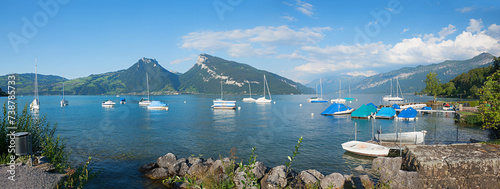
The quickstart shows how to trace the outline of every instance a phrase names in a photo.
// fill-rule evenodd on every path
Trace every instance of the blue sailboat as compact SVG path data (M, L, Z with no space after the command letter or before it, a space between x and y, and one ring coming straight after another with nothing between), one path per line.
M320 114L325 115L337 115L348 114L352 113L355 109L349 107L344 105L345 104L333 103L325 110Z
M410 107L408 108L407 108L400 112L398 116L399 119L412 120L414 120L416 117L418 113L414 108Z
M393 119L395 117L396 113L396 112L393 108L389 107L384 107L382 108L377 112L375 117L377 118L384 119Z

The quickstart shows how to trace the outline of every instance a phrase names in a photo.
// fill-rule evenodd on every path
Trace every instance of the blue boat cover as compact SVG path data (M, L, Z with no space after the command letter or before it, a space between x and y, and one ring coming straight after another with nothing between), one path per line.
M432 108L430 107L426 107L428 106L424 107L423 106L422 110L432 110Z
M378 107L372 103L365 104L368 106L372 106L377 109Z
M405 109L399 113L398 117L403 118L414 118L416 117L418 112L414 109L414 108L410 107L406 109Z
M149 106L152 107L157 107L168 106L168 105L160 101L152 101Z
M343 98L347 101L355 101L355 99L350 97Z
M376 116L387 117L393 117L396 113L396 112L393 108L389 107L384 107L380 109L376 114Z
M354 111L352 112L351 117L367 117L376 112L377 112L377 110L374 106L368 105L364 105L363 103L363 105Z
M126 101L125 98L121 98L120 101Z
M353 109L349 107L344 105L345 104L332 103L334 104L332 104L325 110L320 114L325 115L331 115L337 112L347 111L348 110Z
M400 106L396 104L393 104L392 107L394 109L400 109Z

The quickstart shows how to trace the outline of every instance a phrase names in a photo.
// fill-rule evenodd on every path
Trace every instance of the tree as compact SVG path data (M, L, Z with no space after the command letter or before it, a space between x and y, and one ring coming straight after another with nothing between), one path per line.
M428 72L430 73L426 75L426 81L425 79L426 85L426 86L423 91L423 92L434 96L434 101L436 101L437 95L441 94L443 89L442 88L441 83L437 77L438 74L434 72Z
M500 57L496 58L498 57L492 57L494 58L493 63L493 71L497 71L500 67Z
M456 89L454 83L450 82L443 84L443 87L442 85L444 95L449 96L450 96L455 93Z
M481 104L479 109L480 117L483 122L483 128L488 129L486 128L497 129L498 131L500 124L500 70L497 70L494 74L488 77L482 88L479 89L479 93L481 96L481 102L484 102L484 104Z

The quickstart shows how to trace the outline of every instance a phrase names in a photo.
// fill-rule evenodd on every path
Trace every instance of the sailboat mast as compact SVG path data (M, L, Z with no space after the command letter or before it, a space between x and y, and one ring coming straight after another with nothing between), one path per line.
M220 83L221 83L221 101L223 98L223 84L222 79Z
M37 60L35 57L35 89L34 91L35 95L35 99L38 99L38 91L37 76Z
M399 81L397 77L397 87L396 94L398 98L399 96Z
M150 97L149 92L150 94L149 90L149 86L148 73L146 73L147 85L148 98L148 102L150 99Z
M263 86L264 88L264 95L263 93L264 97L265 98L266 89L265 91L266 87L266 79L265 75L263 76L264 80Z
M341 80L338 81L340 81L339 92L339 99L341 99Z
M321 100L322 98L322 86L321 77L320 80L320 86L321 96Z
M392 79L391 77L391 81L390 94L391 98L392 96L392 86L393 88L392 83Z
M250 94L250 99L251 97L251 89L250 82L248 80Z
M62 88L62 97L64 101L64 82L63 80L62 86L63 90Z
M264 74L265 84L267 86L268 96L269 94L271 101L272 99L270 92L268 83L266 79L265 80L265 76Z

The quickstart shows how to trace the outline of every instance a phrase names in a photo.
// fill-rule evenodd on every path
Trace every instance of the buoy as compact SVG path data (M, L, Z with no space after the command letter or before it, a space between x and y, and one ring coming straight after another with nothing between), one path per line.
M277 102L274 101L273 103L275 104Z
M186 103L186 101L183 102Z
M311 116L314 116L314 113L311 113Z
M241 110L241 107L238 107L238 110Z
M300 107L302 107L302 104L299 104Z

